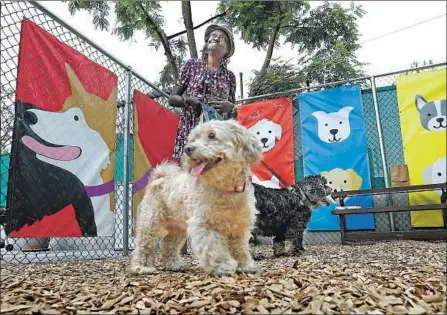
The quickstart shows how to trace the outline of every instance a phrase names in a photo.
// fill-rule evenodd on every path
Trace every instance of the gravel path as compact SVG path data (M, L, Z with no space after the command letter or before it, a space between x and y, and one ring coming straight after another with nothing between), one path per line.
M186 273L173 273L165 272L150 276L130 276L127 271L128 258L109 260L67 262L21 265L1 265L1 313L22 314L40 313L49 314L142 313L196 313L201 312L226 314L230 313L273 313L333 314L348 313L423 314L446 313L446 242L393 241L366 245L329 245L307 246L305 254L297 258L266 259L259 262L265 272L260 276L239 275L234 277L216 277L205 275L191 255L184 258L192 265L192 270ZM255 251L271 255L270 247L256 246Z

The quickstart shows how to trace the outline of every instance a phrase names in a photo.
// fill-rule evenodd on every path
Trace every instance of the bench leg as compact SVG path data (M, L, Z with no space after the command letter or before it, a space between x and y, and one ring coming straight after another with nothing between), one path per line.
M340 224L341 242L342 245L346 245L345 234L346 230L345 229L346 224L345 223L345 216L344 214L340 214L339 216Z

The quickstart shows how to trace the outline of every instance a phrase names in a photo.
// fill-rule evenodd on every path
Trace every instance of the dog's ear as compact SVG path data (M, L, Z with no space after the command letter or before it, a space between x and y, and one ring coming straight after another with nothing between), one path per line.
M69 83L71 90L72 95L77 94L81 95L85 95L87 93L86 92L81 82L77 76L75 72L68 63L65 63L65 65L67 73L69 79Z
M421 95L416 95L415 98L416 108L417 106L418 111L422 111L421 110L423 107L427 102Z
M317 119L318 123L319 122L321 118L322 118L328 114L323 111L316 111L311 114L313 116Z
M247 134L245 137L245 143L242 150L243 150L243 154L244 156L250 164L256 162L260 162L262 158L262 149L258 139L255 134L247 130Z
M282 126L279 124L274 123L274 127L275 137L279 140L281 140L282 134Z
M107 101L108 104L111 105L116 105L117 103L117 87L115 86L112 90Z
M231 121L233 125L231 129L232 131L232 136L236 137L238 150L241 150L244 157L250 164L261 161L262 157L262 149L258 139L254 133L246 128L235 121ZM230 123L230 120L226 121Z
M346 170L350 175L353 187L351 187L355 190L359 190L362 184L362 178L352 169L348 169Z
M347 106L342 108L338 111L339 115L340 115L346 119L349 117L349 114L354 108L350 106Z
M431 184L433 183L432 178L432 172L433 164L430 165L423 169L422 173L422 177L424 182L424 184Z

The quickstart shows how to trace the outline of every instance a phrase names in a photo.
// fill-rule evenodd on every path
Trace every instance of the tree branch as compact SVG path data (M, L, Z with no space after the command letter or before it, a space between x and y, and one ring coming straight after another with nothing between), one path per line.
M197 25L193 27L193 30L197 29L210 22L218 18L222 17L226 15L227 11L224 12L219 14L218 14ZM185 34L188 31L184 30L168 36L167 35L167 39L170 40L181 35Z
M148 24L152 25L152 26L159 37L163 47L165 51L165 55L171 65L173 71L174 77L176 80L178 77L178 71L174 56L173 56L171 48L169 42L169 40L164 32L159 26L152 18L145 9L141 2L138 2L138 4L141 9L144 13L146 17Z
M197 48L196 45L192 17L191 10L191 6L190 1L182 1L182 12L184 23L186 29L188 42L189 49L191 58L198 58Z

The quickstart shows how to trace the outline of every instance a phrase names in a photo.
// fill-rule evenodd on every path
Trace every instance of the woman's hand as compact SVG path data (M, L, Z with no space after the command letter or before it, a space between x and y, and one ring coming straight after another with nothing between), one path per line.
M221 115L225 113L230 113L233 109L235 105L236 104L231 103L230 101L217 98L209 102L209 104L213 106Z
M186 97L184 100L186 106L188 106L192 107L196 114L199 115L200 115L202 111L202 107L201 103L199 99L195 97Z

